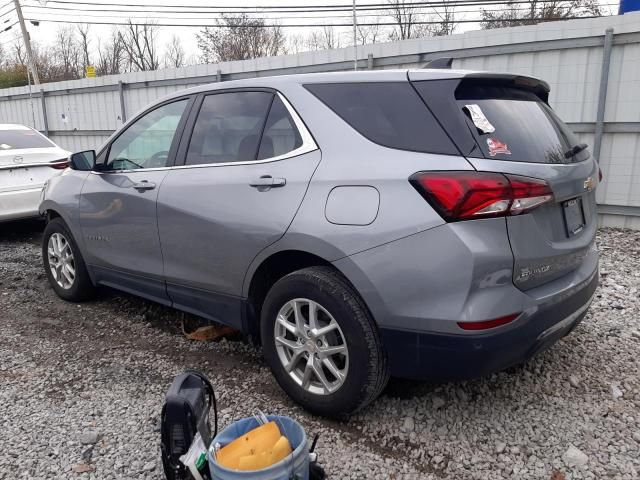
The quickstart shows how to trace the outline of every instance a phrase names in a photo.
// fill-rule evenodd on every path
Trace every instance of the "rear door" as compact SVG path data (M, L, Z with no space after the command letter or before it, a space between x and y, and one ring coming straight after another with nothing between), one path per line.
M178 157L183 166L170 171L160 190L158 201L158 220L168 294L176 306L214 320L240 327L240 299L244 276L251 261L260 251L280 238L289 226L303 198L310 179L320 159L320 153L301 120L283 96L273 91L220 91L202 96L190 120L192 134L183 136Z
M542 179L548 183L554 195L554 200L526 214L506 217L508 233L514 257L514 284L524 290L535 287L564 275L580 266L588 254L594 240L597 220L596 215L595 188L598 182L598 167L588 151L546 103L547 90L541 82L522 77L486 75L442 82L414 81L414 86L429 105L441 109L440 114L458 143L463 144L468 161L479 171L506 173ZM446 103L435 98L449 97ZM457 128L451 126L458 121Z

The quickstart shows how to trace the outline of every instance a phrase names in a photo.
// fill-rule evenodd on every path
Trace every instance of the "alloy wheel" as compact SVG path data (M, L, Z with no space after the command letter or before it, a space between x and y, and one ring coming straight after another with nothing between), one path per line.
M49 267L53 278L58 285L65 290L71 288L75 280L75 263L72 249L67 239L61 234L56 232L50 236L47 247Z
M274 328L275 345L278 356L283 366L292 379L306 391L320 395L332 394L343 385L348 373L349 355L345 337L339 325L332 315L318 303L310 299L298 298L289 301L279 311Z

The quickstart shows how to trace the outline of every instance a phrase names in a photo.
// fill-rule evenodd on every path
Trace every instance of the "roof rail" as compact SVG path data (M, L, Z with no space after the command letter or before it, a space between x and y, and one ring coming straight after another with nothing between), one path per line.
M451 57L440 57L426 63L422 68L427 69L451 69L453 58Z

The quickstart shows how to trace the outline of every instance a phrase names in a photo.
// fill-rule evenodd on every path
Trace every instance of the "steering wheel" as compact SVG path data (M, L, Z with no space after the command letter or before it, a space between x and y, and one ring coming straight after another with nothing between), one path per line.
M138 164L135 162L126 158L116 158L112 160L111 165L111 169L116 170L130 170L131 168L125 166L124 164L128 164L133 165L134 169L139 169L143 168L143 166ZM123 164L118 168L114 168L113 165L120 165L118 164Z
M156 168L165 167L168 159L169 153L168 151L162 151L154 153L145 164L145 168Z

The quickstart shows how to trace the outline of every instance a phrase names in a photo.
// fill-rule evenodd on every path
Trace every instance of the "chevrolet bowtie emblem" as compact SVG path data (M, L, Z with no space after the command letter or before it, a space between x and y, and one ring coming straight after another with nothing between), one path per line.
M594 186L594 181L592 177L588 177L584 182L584 184L583 185L585 190L589 191L593 190Z

